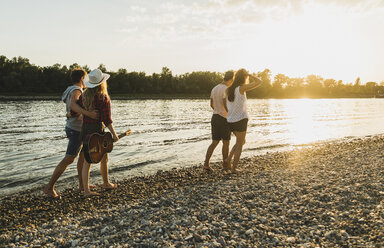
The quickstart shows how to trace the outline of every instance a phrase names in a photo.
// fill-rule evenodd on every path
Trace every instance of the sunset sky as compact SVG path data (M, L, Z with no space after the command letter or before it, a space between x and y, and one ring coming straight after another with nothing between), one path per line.
M204 70L222 72L243 67L254 72L269 68L273 74L282 73L291 77L302 77L312 74L353 83L358 76L362 82L374 81L378 83L384 80L384 0L203 0L197 1L171 0L112 0L108 1L94 0L70 1L37 0L33 1L21 0L9 1L1 0L0 26L2 31L0 41L0 54L11 58L17 56L27 57L34 64L43 66L56 64L69 65L76 62L82 65L87 65L92 69L103 63L109 70L116 71L120 68L125 68L129 71L144 71L149 74L160 71L163 66L169 67L174 74Z

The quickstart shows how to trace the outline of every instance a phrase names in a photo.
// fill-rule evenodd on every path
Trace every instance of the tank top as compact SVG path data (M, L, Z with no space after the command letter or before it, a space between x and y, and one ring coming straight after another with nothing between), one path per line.
M231 102L228 100L228 96L227 95L226 100L228 111L227 118L227 122L232 123L237 122L244 119L248 119L249 118L247 110L247 100L245 91L243 96L239 91L240 87L241 86L239 86L235 88L234 95L234 100L235 101Z
M77 131L81 131L83 120L82 115L78 115L66 119L66 126L71 129ZM66 111L69 112L70 112L70 107L69 107L71 95L72 94L74 90L79 90L82 92L83 92L81 88L77 86L69 86L64 92L62 96L62 100L65 102L66 106Z

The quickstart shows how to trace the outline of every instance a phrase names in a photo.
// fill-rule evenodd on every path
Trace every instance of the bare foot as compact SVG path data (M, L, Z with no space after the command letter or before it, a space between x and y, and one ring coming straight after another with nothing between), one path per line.
M109 184L103 185L103 189L108 190L116 189L117 188L117 184L107 183Z
M236 168L232 168L231 171L232 174L237 174L242 172L242 170Z
M232 170L232 168L231 159L230 161L227 157L225 160L224 158L223 165L223 169L224 171L224 167L228 170Z
M88 193L83 192L83 196L86 197L98 196L101 194L96 192L90 191L86 192Z
M59 194L57 194L53 188L51 189L48 188L48 185L43 188L43 193L44 191L45 195L53 199L57 199L61 197Z
M208 164L207 166L205 165L204 164L203 169L204 171L209 172L213 172L214 171Z
M223 171L228 171L232 169L230 164L227 164L229 163L225 160L224 159L223 166Z
M95 185L91 184L93 185L89 185L90 190L97 190L97 185ZM84 191L84 187L83 186L79 186L79 190L80 192Z

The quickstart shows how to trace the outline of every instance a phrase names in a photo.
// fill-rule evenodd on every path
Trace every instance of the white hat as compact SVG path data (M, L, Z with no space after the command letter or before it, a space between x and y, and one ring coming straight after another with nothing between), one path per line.
M88 88L92 88L96 87L101 84L109 78L111 76L108 74L104 73L99 69L93 69L84 79L84 85Z

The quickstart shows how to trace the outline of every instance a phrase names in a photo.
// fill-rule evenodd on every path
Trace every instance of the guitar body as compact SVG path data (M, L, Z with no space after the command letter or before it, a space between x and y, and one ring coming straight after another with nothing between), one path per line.
M91 134L88 141L88 153L92 163L99 163L103 157L105 153L108 153L112 151L114 141L111 132L107 132L103 134L95 133ZM127 131L119 135L119 139L126 136L130 135L131 131L129 128Z
M107 132L103 134L101 134L95 133L90 135L89 142L88 140L88 145L89 151L88 149L89 156L91 159L92 163L96 163L100 162L103 157L105 153L108 153L112 151L113 147L113 139L111 133Z

